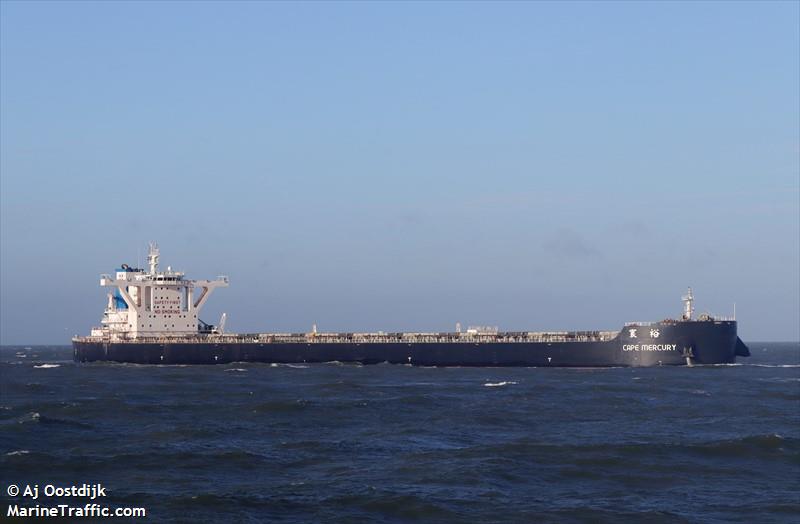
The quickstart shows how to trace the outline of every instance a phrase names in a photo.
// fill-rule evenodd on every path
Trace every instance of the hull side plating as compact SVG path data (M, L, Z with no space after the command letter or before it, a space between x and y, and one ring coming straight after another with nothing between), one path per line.
M341 342L331 343L312 341L304 343L229 341L211 336L202 341L124 342L105 342L101 340L77 340L73 342L75 360L80 362L107 361L147 364L220 364L234 362L292 363L339 362L411 364L425 366L511 366L578 367L641 366L731 363L748 348L737 337L735 321L687 321L681 322L626 326L613 340L585 342L485 342L369 343Z

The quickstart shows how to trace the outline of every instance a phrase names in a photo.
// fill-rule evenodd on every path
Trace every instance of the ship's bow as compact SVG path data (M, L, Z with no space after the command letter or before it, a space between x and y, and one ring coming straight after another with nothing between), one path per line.
M620 362L624 365L639 366L713 364L734 363L737 356L749 356L749 348L738 338L736 322L731 320L716 320L707 318L700 320L670 320L657 323L636 323L628 324L618 337L621 351Z
M732 320L707 320L701 321L682 322L679 326L682 340L681 344L687 349L688 363L693 364L721 364L734 363L737 356L750 356L749 350L737 334L737 322Z

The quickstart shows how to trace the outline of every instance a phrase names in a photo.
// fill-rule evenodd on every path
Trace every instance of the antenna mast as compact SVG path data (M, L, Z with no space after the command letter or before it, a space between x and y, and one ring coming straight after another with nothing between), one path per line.
M157 273L159 258L159 249L156 243L151 241L149 244L149 252L148 256L149 270L150 274L153 275Z
M693 306L693 296L691 287L689 287L686 295L682 297L684 303L684 307L683 320L691 320L694 309Z

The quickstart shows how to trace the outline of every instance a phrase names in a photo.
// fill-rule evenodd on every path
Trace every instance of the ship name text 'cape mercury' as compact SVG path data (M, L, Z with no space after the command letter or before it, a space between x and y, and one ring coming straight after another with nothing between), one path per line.
M314 328L308 333L229 334L224 332L225 314L217 327L200 320L199 313L215 288L229 286L228 278L223 276L213 280L188 280L182 272L159 270L159 249L151 243L147 270L122 265L113 276L102 274L99 285L112 288L100 326L92 329L90 336L73 337L74 359L79 362L110 361L146 364L209 364L245 361L274 363L351 362L371 364L384 362L428 366L526 366L563 367L686 365L734 363L736 356L749 356L749 350L738 337L736 320L703 315L693 319L693 296L690 288L685 297L682 318L651 322L628 323L618 331L534 332L528 331L503 332L495 328L470 328L465 331L430 333L381 332L373 333L320 333Z

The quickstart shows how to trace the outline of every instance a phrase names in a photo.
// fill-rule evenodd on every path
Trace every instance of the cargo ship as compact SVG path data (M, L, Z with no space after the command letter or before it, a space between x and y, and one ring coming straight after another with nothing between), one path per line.
M215 326L202 321L199 313L215 288L229 286L229 277L221 276L213 280L189 280L184 274L169 267L164 271L159 270L159 248L151 243L148 256L148 269L142 269L123 264L111 275L100 275L100 285L111 289L100 326L92 329L90 336L77 336L72 339L75 362L107 361L143 364L221 364L235 362L298 363L350 362L365 364L387 363L426 366L612 367L621 366L700 365L734 363L737 356L749 356L749 350L738 336L736 318L720 318L705 314L694 318L693 295L690 287L684 298L682 317L654 322L628 322L621 329L610 331L501 331L497 328L471 327L463 331L426 333L396 332L334 333L317 332L315 324L308 333L268 333L236 334L224 332L225 314Z

